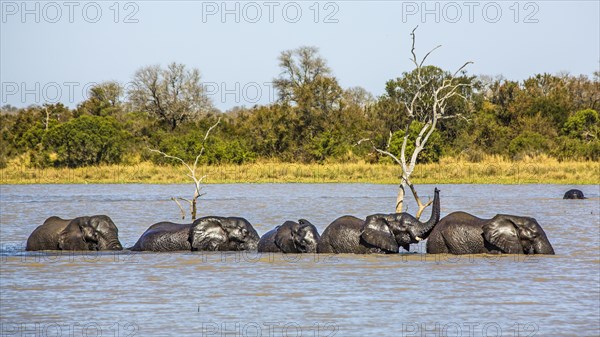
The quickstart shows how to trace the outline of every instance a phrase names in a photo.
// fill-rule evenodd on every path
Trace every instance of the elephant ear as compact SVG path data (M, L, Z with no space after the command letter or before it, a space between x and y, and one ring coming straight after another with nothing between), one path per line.
M282 225L277 227L277 231L274 238L275 245L284 253L292 253L296 251L295 241L294 240L294 236L296 235L295 230L297 225L291 221L287 221Z
M383 218L379 216L368 216L362 230L361 237L364 241L373 246L392 252L399 252L399 247L391 230L387 221Z
M500 215L497 215L489 221L482 227L483 231L483 235L486 240L501 249L504 253L511 254L523 254L523 248L520 241L515 223L508 218Z
M189 240L192 248L192 250L211 251L219 250L220 246L228 242L228 236L226 231L222 228L220 219L210 217L212 218L202 218L195 221L190 230L190 236Z
M84 228L87 224L85 223L87 218L84 217L80 218L76 218L70 221L68 225L60 232L58 240L58 249L63 250L85 250L88 248L85 239L84 232Z

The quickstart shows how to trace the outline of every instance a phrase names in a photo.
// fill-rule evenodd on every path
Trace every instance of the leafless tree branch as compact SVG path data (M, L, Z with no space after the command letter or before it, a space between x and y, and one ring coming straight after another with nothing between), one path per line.
M202 183L207 176L207 174L197 178L197 165L200 158L204 153L205 149L205 144L211 132L220 123L221 119L220 116L216 123L209 128L205 134L203 140L202 147L195 159L193 165L190 165L180 158L175 156L173 156L159 150L148 148L151 152L157 153L166 158L176 160L186 167L189 173L185 174L194 181L194 193L192 199L188 199L180 197L170 199L176 202L182 212L183 219L186 216L181 205L178 200L187 201L190 205L190 213L193 221L196 219L197 207L197 200L206 193L201 193Z
M402 212L404 199L407 185L409 187L418 205L417 218L421 216L423 210L432 204L432 200L423 203L409 177L414 171L419 153L424 150L431 136L436 129L440 120L455 118L464 118L463 114L446 115L446 108L450 98L459 97L466 100L465 96L458 90L463 87L471 87L471 83L456 83L455 77L469 65L474 62L469 61L465 63L450 76L434 87L432 92L426 92L426 88L432 85L433 78L425 80L421 71L428 57L442 45L439 45L427 52L423 58L418 60L415 50L417 25L411 32L411 61L415 66L416 80L418 85L416 90L411 97L401 102L406 110L408 118L399 158L389 151L392 133L390 133L385 149L378 149L372 141L371 144L376 152L390 157L402 167L402 172L396 206L396 212ZM410 161L407 161L407 145L411 141L410 130L412 123L416 119L424 123L414 141L415 148L410 156ZM424 107L416 104L426 95L433 100L432 106ZM358 144L366 140L361 140Z
M185 219L185 214L186 214L183 208L179 202L177 198L173 197L170 199L175 202L179 208L181 212L182 219Z

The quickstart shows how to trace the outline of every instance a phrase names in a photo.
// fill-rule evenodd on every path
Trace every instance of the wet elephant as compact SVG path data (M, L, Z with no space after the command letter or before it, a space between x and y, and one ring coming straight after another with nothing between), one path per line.
M431 217L427 222L421 222L411 215L407 213L379 214L370 215L364 220L351 216L344 216L337 219L328 226L322 234L317 249L317 253L353 253L357 254L380 253L399 253L399 246L408 251L411 243L417 243L427 237L439 220L440 216L440 208L439 191L436 187Z
M259 239L259 236L253 227L246 219L237 217L226 217L209 216L198 219L190 224L179 224L168 222L162 222L152 225L143 233L134 246L130 248L133 251L229 251L256 250Z
M426 245L427 253L471 254L488 253L523 254L554 254L553 248L542 228L534 218L519 216L499 214L490 219L482 219L464 212L455 212L444 217L434 229L430 235Z
M315 226L305 219L300 219L298 222L288 221L266 233L262 236L258 244L258 252L264 252L300 253L315 253L320 236Z
M37 227L29 237L27 241L26 250L30 251L41 250L122 250L123 248L118 238L118 228L108 216L104 215L78 217L73 219L64 219L54 216L47 219L42 225Z
M575 189L571 189L564 194L563 199L586 199L586 198L581 190Z

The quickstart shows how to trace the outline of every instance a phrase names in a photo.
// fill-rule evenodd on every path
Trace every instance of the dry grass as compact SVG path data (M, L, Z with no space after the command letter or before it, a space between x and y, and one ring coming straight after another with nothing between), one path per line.
M527 184L531 183L580 184L600 184L600 162L560 162L548 157L530 158L516 162L499 157L487 157L484 161L474 163L452 158L445 158L439 163L418 165L413 175L413 182L420 183ZM390 164L370 164L362 162L353 163L299 164L268 162L261 162L251 164L210 166L200 168L201 174L207 174L206 183L385 183L397 183L400 171L398 166ZM117 165L79 168L75 169L53 168L40 169L12 163L6 168L0 170L0 184L117 183L189 183L185 167L161 166L146 162L126 166Z

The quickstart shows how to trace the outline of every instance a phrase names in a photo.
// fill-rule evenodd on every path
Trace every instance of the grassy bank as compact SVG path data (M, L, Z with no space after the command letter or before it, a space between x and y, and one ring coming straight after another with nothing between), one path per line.
M500 184L547 183L566 184L600 184L600 162L559 162L551 158L543 157L514 162L498 157L490 157L481 162L474 163L448 158L444 159L439 163L418 165L413 175L414 183L453 183ZM199 169L201 175L207 175L205 183L282 183L287 182L310 183L359 183L398 183L399 166L390 164L346 163L340 164L299 164L263 162L243 165L224 165L203 167ZM0 180L1 184L116 183L189 183L185 168L174 166L160 166L145 162L137 164L90 167L73 169L59 168L32 168L12 163L7 167L0 170Z

